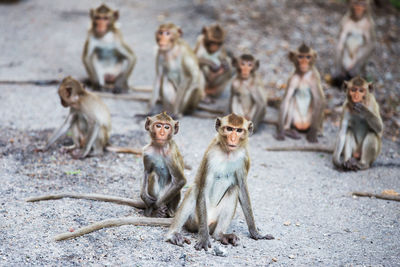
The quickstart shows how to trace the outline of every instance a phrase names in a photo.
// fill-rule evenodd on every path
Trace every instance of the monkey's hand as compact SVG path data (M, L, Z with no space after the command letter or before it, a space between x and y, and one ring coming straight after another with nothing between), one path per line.
M236 235L232 233L233 234L221 234L223 235L219 238L218 239L221 243L225 245L232 244L233 246L237 246L238 244L239 239Z
M147 207L149 207L153 206L153 205L157 200L157 199L151 196L147 193L143 193L139 196L141 196L141 198L145 203Z
M72 157L75 159L81 159L83 158L83 154L80 149L74 149L76 150L72 150L71 153Z
M198 250L205 249L203 250L208 251L208 248L211 248L211 243L208 235L205 237L200 237L200 238L195 245L195 249Z
M357 159L353 158L350 158L349 160L343 163L343 169L346 170L352 171L356 171L360 170L360 167Z
M311 143L318 143L317 132L318 131L314 129L310 129L307 134L306 137L307 140Z
M281 141L285 140L285 136L283 131L278 131L275 136L274 136L276 140Z
M167 213L168 211L168 207L165 205L164 205L160 207L155 211L155 217L160 218L166 218L168 217Z
M219 71L221 68L222 66L223 68L222 64L221 66L214 64L210 66L210 68L211 72L215 72L214 73Z
M170 238L167 238L167 241L175 245L177 245L183 247L184 243L189 244L191 244L191 241L188 239L182 236L183 235L175 231Z
M359 102L355 103L353 103L353 111L358 114L364 114L368 112L369 111L367 107L363 104Z
M274 236L273 236L269 234L265 235L261 235L258 231L252 231L254 232L250 232L250 237L253 239L257 240L262 239L271 240L275 239Z

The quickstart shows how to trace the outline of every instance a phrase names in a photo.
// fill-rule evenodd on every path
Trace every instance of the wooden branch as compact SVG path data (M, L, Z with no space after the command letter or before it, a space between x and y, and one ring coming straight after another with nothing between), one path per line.
M139 86L137 87L130 87L131 92L132 91L139 92L147 93L151 93L153 89L151 86Z
M352 192L352 195L360 197L372 197L380 199L395 201L399 201L400 203L400 196L385 194L377 194L366 192Z
M145 102L149 101L150 99L149 97L137 96L136 96L129 94L117 94L102 92L94 92L94 93L103 98L119 99L124 100L129 100Z
M48 80L26 80L22 81L12 80L0 80L0 84L3 85L3 84L8 85L6 84L24 85L30 85L43 86L47 86L56 85L60 83L62 81L54 79L50 79Z
M267 151L292 151L311 152L316 152L329 153L333 153L333 151L334 149L329 147L318 145L314 146L296 146L278 147L274 147L266 148Z
M208 106L198 105L197 109L199 110L206 111L213 114L224 115L226 112L222 110L219 110L207 107Z

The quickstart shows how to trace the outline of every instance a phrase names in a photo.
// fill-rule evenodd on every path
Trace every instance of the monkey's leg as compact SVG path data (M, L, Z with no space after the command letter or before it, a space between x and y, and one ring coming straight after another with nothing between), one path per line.
M351 159L353 154L355 151L357 147L355 136L351 130L348 130L346 134L346 139L343 152L344 162L345 162Z
M360 169L366 169L370 167L377 157L380 151L379 146L379 140L375 133L368 133L365 137L363 142L362 144L361 155L361 159L359 163Z
M291 127L293 123L294 113L296 112L296 108L297 106L294 97L289 101L288 113L284 125L284 134L290 138L295 139L300 139L301 137L297 131L298 130L292 129L291 128Z
M79 229L73 232L68 232L57 235L54 239L57 241L78 237L104 228L119 226L126 225L134 225L141 226L145 225L152 226L169 226L172 222L172 218L156 218L134 217L127 217L125 218L121 218L111 219L100 221Z
M174 199L168 203L167 204L168 209L167 213L168 217L174 217L176 211L178 207L181 197L181 193L178 193Z
M193 112L197 107L202 98L202 94L199 88L195 88L188 92L186 94L182 104L183 104L181 111L181 113L185 114L189 114Z
M118 204L131 206L139 209L143 209L147 207L146 206L144 202L140 199L132 199L113 196L98 194L73 194L66 193L62 194L46 195L45 196L29 198L25 200L28 202L33 202L45 200L53 200L65 198L68 198L83 199L101 201L110 202Z
M174 86L169 80L165 78L163 81L161 92L161 94L163 109L167 112L171 114L173 113L174 109L174 105L178 104L176 103L175 103L177 98L176 91L175 87Z
M219 203L216 208L216 212L217 218L215 229L212 234L214 238L220 242L225 245L231 244L234 246L238 245L239 238L234 234L226 234L226 230L227 231L232 220L236 210L239 193L239 186L231 186L226 192L223 197L223 198Z

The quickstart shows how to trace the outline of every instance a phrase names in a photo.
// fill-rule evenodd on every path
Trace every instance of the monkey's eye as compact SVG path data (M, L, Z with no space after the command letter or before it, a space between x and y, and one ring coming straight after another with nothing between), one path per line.
M155 125L157 128L161 128L163 126L161 124L157 124Z
M239 128L235 131L237 131L239 133L243 132L243 129Z
M306 56L302 55L298 55L298 57L297 55L298 59L302 59Z
M364 93L364 88L360 88L359 91L360 93Z
M357 92L358 89L356 87L352 87L354 88L351 88L352 93L353 92Z
M165 31L164 33L167 37L168 35L169 37L170 33L169 31Z
M253 65L250 61L247 65L250 67L254 66Z
M306 57L308 60L312 58L310 57L312 56L308 55Z
M232 132L233 130L233 128L228 126L226 129L227 131Z
M170 128L170 126L168 125L164 125L164 128L167 130L171 129Z
M164 34L162 33L164 32L160 30L158 33L160 35Z

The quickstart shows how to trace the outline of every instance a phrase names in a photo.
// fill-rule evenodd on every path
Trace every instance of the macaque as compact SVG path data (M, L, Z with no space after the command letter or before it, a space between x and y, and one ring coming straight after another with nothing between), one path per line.
M164 112L155 116L147 118L145 128L149 133L151 137L151 143L144 147L143 152L144 174L144 178L142 183L141 196L146 205L145 215L155 217L173 217L181 198L181 189L186 183L186 179L183 172L184 166L183 159L176 144L172 139L173 135L177 134L179 129L179 122L174 120Z
M286 136L295 139L300 139L299 131L307 131L306 137L308 141L313 143L318 142L318 132L322 130L322 125L324 112L325 98L321 84L320 75L318 71L314 65L317 55L315 51L303 43L297 50L289 52L289 58L293 63L295 67L295 71L289 78L283 100L281 104L280 109L276 139L279 140L284 140Z
M340 128L333 155L333 162L336 167L340 169L356 171L369 168L375 160L380 152L381 148L381 142L383 130L383 125L379 110L379 106L374 97L372 84L359 77L356 77L348 82L344 81L344 86L347 91L347 98L344 102Z
M371 14L369 0L350 0L350 5L349 10L342 20L338 44L336 54L337 73L334 75L333 82L339 88L344 80L348 80L360 74L373 50L375 42L375 26Z
M166 236L167 241L180 246L191 242L180 233L183 225L190 231L198 231L199 237L195 248L199 250L203 249L207 250L211 246L209 234L223 244L231 244L235 246L238 244L238 237L232 233L227 233L228 228L235 213L236 207L239 199L252 239L274 239L271 235L262 236L256 228L247 185L247 176L250 166L250 161L247 147L249 134L253 132L253 123L238 115L231 114L221 118L217 118L215 126L217 133L204 155L196 176L194 184L189 188Z
M183 114L190 113L196 108L199 102L204 97L204 78L199 67L198 61L194 53L185 41L181 37L183 32L182 29L171 23L160 25L158 29L155 33L155 38L158 46L158 50L156 60L156 77L151 99L148 106L149 112L152 113L158 98L161 98L163 108L174 117L179 117Z
M129 88L128 83L128 79L132 72L136 62L136 57L134 53L123 40L121 33L115 24L119 17L119 13L116 9L115 11L103 4L97 8L90 10L90 15L92 22L92 26L89 31L84 47L82 58L84 65L89 76L89 79L94 88L101 91L105 90L117 93L126 92Z
M254 132L258 127L258 126L262 121L266 113L267 97L259 77L257 77L256 72L259 67L259 61L255 59L252 55L244 54L240 58L234 59L233 64L237 68L237 72L231 87L230 112L231 112L244 117L248 120L252 121L254 126Z
M62 80L58 92L62 106L70 109L69 114L63 124L52 135L44 147L36 150L41 151L48 150L53 143L54 143L70 129L72 133L73 145L66 149L72 152L72 156L77 159L84 158L89 155L94 156L102 155L105 147L108 143L111 129L111 119L109 110L102 100L95 94L85 90L80 82L69 76Z
M224 47L225 33L224 29L219 24L215 24L207 27L203 27L202 34L198 37L195 49L195 52L206 81L205 92L207 97L217 97L221 95L227 85L233 74L233 70L230 57Z

